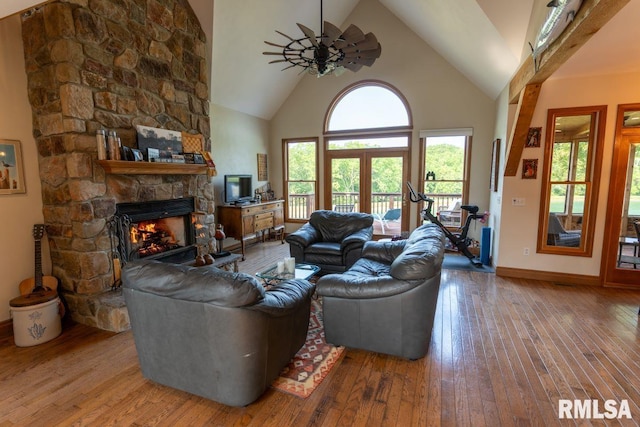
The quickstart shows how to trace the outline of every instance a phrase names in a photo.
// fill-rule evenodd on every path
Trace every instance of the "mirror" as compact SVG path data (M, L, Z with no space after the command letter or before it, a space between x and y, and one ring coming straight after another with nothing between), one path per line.
M606 115L606 106L553 109L548 110L542 180L542 187L540 207L537 252L562 255L591 256L592 253L597 201Z

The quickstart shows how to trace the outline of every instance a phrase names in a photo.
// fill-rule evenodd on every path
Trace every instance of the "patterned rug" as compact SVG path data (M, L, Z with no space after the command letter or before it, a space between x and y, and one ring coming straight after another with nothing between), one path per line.
M305 344L292 359L288 366L284 368L279 377L272 383L272 387L284 392L289 393L301 398L306 398L313 392L339 360L344 351L344 347L337 347L326 343L324 333L321 302L312 299L309 327Z

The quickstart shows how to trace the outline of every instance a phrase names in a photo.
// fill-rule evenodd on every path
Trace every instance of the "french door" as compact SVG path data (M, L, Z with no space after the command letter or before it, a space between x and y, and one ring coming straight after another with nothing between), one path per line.
M358 149L354 150L346 150L326 151L326 181L328 185L325 194L325 208L343 212L361 212L374 214L374 235L391 237L397 235L408 229L408 217L406 185L409 175L409 157L408 150L383 149Z
M605 242L603 262L604 266L604 284L611 286L631 286L638 287L640 283L640 232L636 228L636 222L640 228L640 104L619 106L611 177L609 191L609 197L605 230Z

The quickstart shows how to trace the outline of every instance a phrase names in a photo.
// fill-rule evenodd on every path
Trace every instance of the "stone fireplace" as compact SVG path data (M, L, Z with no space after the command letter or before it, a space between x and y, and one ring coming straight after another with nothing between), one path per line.
M129 329L128 314L120 293L111 289L113 283L112 246L109 225L121 204L177 199L192 199L199 227L194 243L196 251L215 251L214 228L214 192L211 178L205 173L139 173L106 171L97 160L96 129L116 130L124 145L136 148L136 125L199 133L208 141L210 133L208 75L205 35L187 0L53 0L22 14L22 27L29 98L32 109L33 131L38 150L44 218L53 266L52 274L60 280L60 288L71 317L76 321L116 332Z

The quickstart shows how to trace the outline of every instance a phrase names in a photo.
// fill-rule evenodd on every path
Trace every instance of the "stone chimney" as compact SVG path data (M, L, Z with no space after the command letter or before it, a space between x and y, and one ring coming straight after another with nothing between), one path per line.
M33 130L38 150L45 225L50 245L54 276L59 279L62 293L72 317L76 321L112 331L129 329L128 314L120 298L110 290L113 283L112 245L107 224L114 213L117 203L156 200L194 196L205 226L212 228L208 238L213 242L214 189L207 175L107 175L97 161L96 130L102 128L117 131L124 145L136 148L136 125L200 133L209 138L209 98L205 35L187 0L55 0L23 14L22 25L29 98L33 113Z

